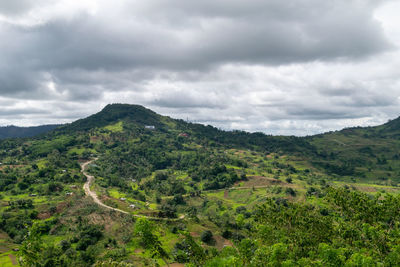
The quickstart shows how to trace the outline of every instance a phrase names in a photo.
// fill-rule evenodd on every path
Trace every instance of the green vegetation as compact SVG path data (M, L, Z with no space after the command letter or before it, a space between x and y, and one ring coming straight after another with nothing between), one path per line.
M355 128L305 138L276 136L237 131L227 132L214 128L164 117L140 106L114 104L92 116L61 127L40 137L25 139L7 139L0 142L0 266L12 266L18 260L20 266L163 266L175 263L190 266L400 266L400 193L399 137L400 121L395 120L379 127ZM105 205L123 210L128 214L101 207L84 194L83 187L86 177L82 174L80 164L95 159L86 170L96 178L91 188Z
M110 125L104 127L104 129L112 132L122 132L123 130L123 123L121 122L117 122L117 123Z

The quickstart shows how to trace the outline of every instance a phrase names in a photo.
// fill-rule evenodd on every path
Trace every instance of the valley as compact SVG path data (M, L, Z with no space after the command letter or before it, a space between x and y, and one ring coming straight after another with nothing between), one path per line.
M101 112L34 137L7 139L0 141L0 261L2 266L165 266L284 266L395 266L400 264L400 230L400 186L400 126L397 119L381 126L363 128L359 127L308 137L276 136L238 131L225 132L211 126L189 123L160 115L141 106L120 104L105 106Z

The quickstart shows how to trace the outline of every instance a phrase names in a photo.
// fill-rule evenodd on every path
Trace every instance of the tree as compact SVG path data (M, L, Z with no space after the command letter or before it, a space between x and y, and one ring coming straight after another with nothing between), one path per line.
M50 245L46 245L42 242L41 237L41 230L38 224L34 224L31 228L27 236L20 249L19 256L19 264L22 266L60 266L61 248L54 247L51 243Z
M205 243L211 243L211 242L213 239L213 235L211 231L207 230L205 231L203 231L201 235L201 240Z
M193 238L189 233L183 233L185 239L181 242L176 243L175 247L176 251L176 255L175 258L177 258L179 262L187 262L189 261L195 265L193 266L204 266L204 262L206 259L206 254L204 249L198 244L196 242Z
M23 242L19 252L20 256L20 262L19 262L21 266L35 266L39 264L40 264L41 255L44 249L42 245L43 244L41 240L40 233L39 229L35 223L30 230L25 241Z
M163 248L158 236L155 234L156 230L154 224L145 218L140 218L136 221L134 232L140 239L142 246L146 249L150 250L153 258L160 257L169 267L169 264L167 260L169 257L168 253Z
M256 249L257 247L255 242L247 238L242 240L241 241L237 246L240 254L240 257L243 263L243 265L247 265L253 257Z

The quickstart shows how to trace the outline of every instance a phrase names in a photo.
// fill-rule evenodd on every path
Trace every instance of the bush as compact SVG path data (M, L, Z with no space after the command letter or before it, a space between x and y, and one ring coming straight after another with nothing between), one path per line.
M167 180L168 178L168 174L166 172L162 171L157 171L155 175L154 180L159 182L162 181Z
M245 213L247 210L245 206L238 206L236 209L236 213L239 214Z
M65 251L71 247L71 243L67 240L63 240L60 242L60 246L63 251Z
M28 188L30 186L28 184L24 182L20 182L19 184L18 182L18 187L20 190L24 190Z
M210 241L213 241L213 235L211 231L207 230L205 231L203 231L201 235L201 239L203 242L208 244L212 242Z
M88 246L96 244L102 237L103 236L101 226L93 225L89 225L84 227L84 228L80 233L78 238L79 240L76 249L79 250L86 250Z
M185 204L185 202L182 196L183 195L176 194L173 199L173 203L172 204L176 205L183 204L181 205Z
M177 211L174 205L164 204L160 206L160 210L158 214L159 217L162 217L175 218L177 217L176 212Z
M292 196L296 196L296 191L294 189L290 188L286 188L285 193Z
M48 184L47 193L46 191L47 195L49 195L55 192L61 192L63 189L63 185L61 183L57 182L52 182Z
M230 239L232 236L232 232L231 231L226 229L226 230L223 231L222 236L223 237L226 239Z

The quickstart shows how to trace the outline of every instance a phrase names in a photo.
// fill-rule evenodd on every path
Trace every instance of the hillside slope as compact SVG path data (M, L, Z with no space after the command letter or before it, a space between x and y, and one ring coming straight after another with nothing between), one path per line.
M34 138L0 140L0 265L9 266L14 256L25 266L163 266L167 263L195 266L277 266L376 266L399 266L400 260L398 225L400 218L399 158L398 153L397 127L395 122L376 127L350 129L304 138L220 130L215 127L189 123L163 116L141 106L115 104L107 106L100 112ZM83 188L88 176L91 182L85 184L86 196ZM86 167L82 174L81 164Z
M400 117L382 125L373 127L359 127L344 129L340 131L332 132L306 138L317 150L316 156L312 159L315 166L319 166L325 168L329 173L351 177L360 181L378 181L400 183L400 167L399 163L400 155Z

